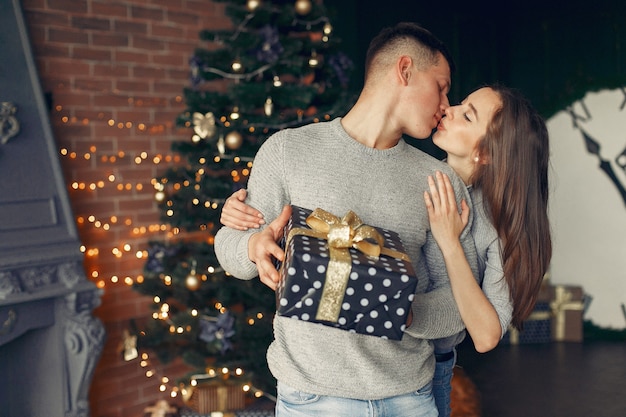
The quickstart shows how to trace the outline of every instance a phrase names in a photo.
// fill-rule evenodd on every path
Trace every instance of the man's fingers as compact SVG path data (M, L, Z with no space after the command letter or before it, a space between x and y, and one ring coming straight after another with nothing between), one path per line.
M274 234L275 240L278 240L282 235L284 228L287 224L291 215L292 210L291 206L287 205L283 207L283 208L279 216L275 220L271 222L268 226Z

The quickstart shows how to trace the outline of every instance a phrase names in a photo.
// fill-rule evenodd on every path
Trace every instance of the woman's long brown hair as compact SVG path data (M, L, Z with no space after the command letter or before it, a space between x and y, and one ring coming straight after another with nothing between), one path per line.
M477 147L481 162L472 179L473 186L482 191L486 211L489 215L500 239L504 275L509 287L514 309L511 323L520 330L523 322L533 311L544 276L548 268L552 253L552 244L547 210L548 198L549 139L545 121L519 92L502 86L489 86L500 96L503 106L496 112L484 138Z

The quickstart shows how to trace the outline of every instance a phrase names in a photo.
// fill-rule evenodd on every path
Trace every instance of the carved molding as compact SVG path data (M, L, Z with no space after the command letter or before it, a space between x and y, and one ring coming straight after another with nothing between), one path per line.
M18 134L20 130L20 126L17 118L14 116L17 110L15 105L10 102L0 102L0 145L6 144L10 139Z
M61 285L70 289L75 287L77 283L84 280L84 273L81 262L66 262L55 265L49 265L30 267L7 271L0 271L0 300L7 299L16 294L25 293L31 294L46 290Z
M95 288L90 290L68 294L65 298L65 335L64 339L66 360L66 370L68 377L68 390L66 400L66 410L65 417L89 417L88 389L98 361L102 352L106 335L104 327L101 321L91 315L92 310L100 304L100 297L103 291Z

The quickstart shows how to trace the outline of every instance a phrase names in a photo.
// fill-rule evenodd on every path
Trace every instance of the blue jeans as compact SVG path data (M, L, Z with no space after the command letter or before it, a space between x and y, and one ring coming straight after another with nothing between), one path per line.
M431 382L416 392L378 400L360 400L337 397L316 395L298 391L278 382L278 397L276 407L276 417L416 417L437 417L437 412L432 393Z
M451 413L451 403L450 399L451 395L451 382L453 375L453 371L456 361L456 351L454 351L454 356L448 360L440 362L436 362L433 380L433 396L439 413L439 417L450 417Z

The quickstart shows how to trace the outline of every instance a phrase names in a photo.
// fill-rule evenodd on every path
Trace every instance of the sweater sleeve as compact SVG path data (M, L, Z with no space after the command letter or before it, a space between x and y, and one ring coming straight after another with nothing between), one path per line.
M269 138L261 147L255 157L254 163L247 186L248 195L246 203L260 211L268 224L276 218L284 205L288 204L287 191L284 179L284 143L285 131L281 131ZM220 264L225 271L234 276L241 279L252 279L258 275L256 265L248 259L248 242L250 237L257 230L241 231L226 227L222 227L215 236L214 247L217 258Z
M492 304L498 315L502 329L502 336L505 334L511 321L513 312L513 306L508 285L503 273L499 239L495 239L488 247L482 288L487 298Z

